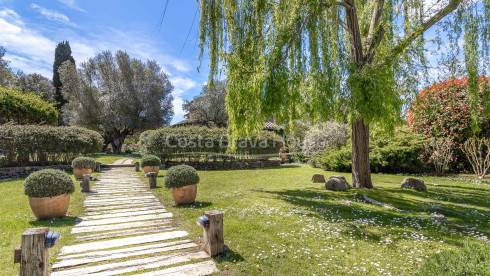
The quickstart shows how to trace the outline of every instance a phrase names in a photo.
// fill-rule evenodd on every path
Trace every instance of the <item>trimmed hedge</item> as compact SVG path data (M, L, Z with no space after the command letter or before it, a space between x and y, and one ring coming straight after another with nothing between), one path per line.
M177 157L185 157L199 161L204 155L205 159L210 157L214 159L220 154L226 154L229 142L227 129L221 128L214 128L191 126L193 127L167 127L143 132L140 137L140 142L144 152L153 154L158 156L163 160L170 160ZM266 155L271 154L277 156L280 148L283 146L283 138L275 133L268 131L261 131L259 136L254 136L248 139L242 138L237 140L237 155ZM223 155L218 157L226 159Z
M200 179L198 174L196 170L192 167L187 165L178 165L169 168L165 174L164 183L165 188L179 188L190 185L198 184Z
M58 196L64 194L69 194L73 193L75 189L72 178L65 172L59 170L51 169L46 169L44 170L38 171L31 174L27 177L24 183L24 192L26 196L38 198Z
M0 86L0 123L13 122L21 124L37 124L42 123L54 125L58 124L58 115L59 115L54 103L50 103L34 93L24 93L16 88L12 89Z
M426 139L419 135L411 132L406 129L400 129L395 131L394 136L386 135L379 135L373 134L370 140L370 161L371 171L375 172L408 173L418 173L428 171L429 167L425 164L419 158L423 151ZM327 147L322 153L318 155L314 161L314 165L326 170L330 170L344 172L350 172L352 169L352 160L351 162L352 148L350 139L344 146L338 147Z
M96 163L95 159L88 157L76 157L72 162L72 166L73 168L84 169L90 169L94 170L96 165Z
M143 167L148 166L161 166L161 159L154 155L145 155L141 160L141 164Z
M0 159L7 165L32 165L31 161L38 164L61 163L68 164L77 156L82 155L87 155L100 152L102 148L103 140L102 136L94 131L79 127L64 127L29 125L17 125L8 124L0 126L0 156L5 155Z

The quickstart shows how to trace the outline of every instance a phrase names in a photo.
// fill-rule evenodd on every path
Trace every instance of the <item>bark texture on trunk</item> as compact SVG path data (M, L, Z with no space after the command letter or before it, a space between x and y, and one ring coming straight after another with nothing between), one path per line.
M114 154L120 154L122 150L122 146L126 137L126 135L120 135L122 136L113 137L111 143L112 150Z
M373 188L371 177L369 157L369 125L364 123L363 119L361 118L354 121L352 125L352 183L353 187L360 188Z

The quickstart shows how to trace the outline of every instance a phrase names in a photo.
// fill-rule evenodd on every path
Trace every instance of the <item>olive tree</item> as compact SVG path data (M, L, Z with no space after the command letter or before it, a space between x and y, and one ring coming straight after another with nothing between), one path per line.
M201 95L194 97L194 99L190 101L185 101L182 108L191 114L191 119L202 125L212 125L220 127L224 127L227 125L228 117L225 104L226 92L226 84L222 81L215 81L212 86L208 84L203 85Z
M233 136L249 135L264 123L264 119L274 116L276 122L285 123L306 117L315 120L337 119L349 121L352 129L352 181L354 187L372 188L369 160L369 128L373 125L392 130L400 119L406 93L415 89L417 81L427 75L427 62L424 33L433 27L440 42L457 48L464 47L465 65L472 83L477 79L479 60L488 60L489 22L490 1L454 0L431 1L413 0L259 0L245 1L223 0L199 0L201 61L207 48L210 59L210 82L222 72L227 75L227 103L229 130ZM476 96L477 85L469 89ZM464 33L464 39L458 38Z
M105 51L80 64L78 71L70 60L63 63L59 70L61 79L63 96L68 100L63 109L63 115L70 125L83 126L101 132L106 145L111 144L114 153L120 153L125 137L137 131L152 129L169 124L173 115L172 102L173 98L171 94L173 87L169 80L167 75L155 61L143 61L130 57L127 53L119 51L114 55L109 51Z
M18 72L17 75L16 86L24 92L33 92L37 95L39 95L44 99L50 102L55 102L55 88L51 80L39 74L35 73L26 75L22 72Z

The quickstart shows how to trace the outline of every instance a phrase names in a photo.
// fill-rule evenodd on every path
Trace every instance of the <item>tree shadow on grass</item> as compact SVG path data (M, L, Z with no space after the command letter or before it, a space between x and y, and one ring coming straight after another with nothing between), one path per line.
M29 224L33 226L34 227L58 227L73 226L80 222L81 220L77 217L67 216L63 216L65 217L51 219L47 220L38 220L29 222Z
M201 209L206 208L212 206L212 202L208 202L196 201L196 202L192 204L187 204L175 205L172 207L179 209Z
M405 232L420 231L416 228L408 227L405 224L397 222L406 221L406 216L419 215L427 216L429 211L426 211L420 208L420 202L405 199L401 199L405 207L410 206L417 206L417 209L404 209L410 213L403 213L381 207L376 206L375 210L362 207L363 202L353 202L352 206L342 202L336 203L330 200L340 200L351 199L357 191L355 198L360 199L367 190L353 189L342 192L335 192L323 190L301 189L293 189L291 190L267 191L257 190L257 192L272 195L281 200L294 205L308 210L304 215L308 217L324 220L331 216L338 222L343 220L343 226L349 231L353 232L358 239L363 240L367 240L378 243L381 239L381 234L370 230L368 225L364 225L356 223L356 219L373 219L377 218L386 221L394 226L403 228ZM441 233L431 228L432 222L428 220L425 221L427 228L427 235L441 235ZM448 235L443 235L447 243L460 245L459 241L455 240L448 232ZM370 211L367 213L356 213L352 210L357 210ZM380 200L384 203L392 205L393 201L384 201ZM367 206L374 206L364 202ZM381 188L377 192L383 192ZM386 224L380 224L380 226L386 226ZM410 193L414 191L404 191ZM332 210L332 212L327 212L327 210ZM452 226L448 222L447 226ZM374 192L372 189L368 191Z
M228 262L242 262L245 260L238 252L231 250L226 244L225 246L225 252L222 254L218 255L213 258L217 263Z

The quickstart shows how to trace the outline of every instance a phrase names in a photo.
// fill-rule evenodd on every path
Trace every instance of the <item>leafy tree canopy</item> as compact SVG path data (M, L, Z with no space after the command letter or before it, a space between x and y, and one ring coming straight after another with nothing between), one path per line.
M104 51L80 65L78 72L73 64L69 61L65 62L59 70L63 85L62 90L64 96L68 101L63 110L63 115L71 125L83 126L102 132L106 143L110 143L114 152L119 153L125 137L136 131L152 129L169 124L173 115L172 104L173 98L171 94L173 87L169 80L167 75L155 61L143 61L130 57L127 53L119 51L114 55L109 51Z
M197 122L201 125L214 125L219 127L223 127L227 125L228 117L225 104L226 94L226 85L224 81L215 81L212 86L210 85L204 85L200 96L194 97L193 101L185 101L183 105L183 109L190 113L191 118L190 119Z
M24 92L33 92L37 95L41 96L44 99L50 102L55 102L55 88L52 82L47 78L39 74L35 73L26 75L22 72L18 72L17 75L16 86Z
M412 99L420 81L428 74L425 32L437 24L436 40L445 45L451 45L450 49L462 49L469 80L469 95L476 95L476 75L490 66L479 61L489 59L490 0L454 0L433 1L375 0L263 0L245 1L223 0L200 0L200 37L201 61L207 48L210 59L210 81L223 71L227 79L227 103L230 133L235 137L259 130L265 119L274 116L280 124L302 117L318 120L336 119L347 120L352 123L353 162L353 186L372 187L369 168L369 126L375 124L390 129L400 121L405 99ZM463 47L457 44L464 37ZM455 50L447 55L455 55Z

